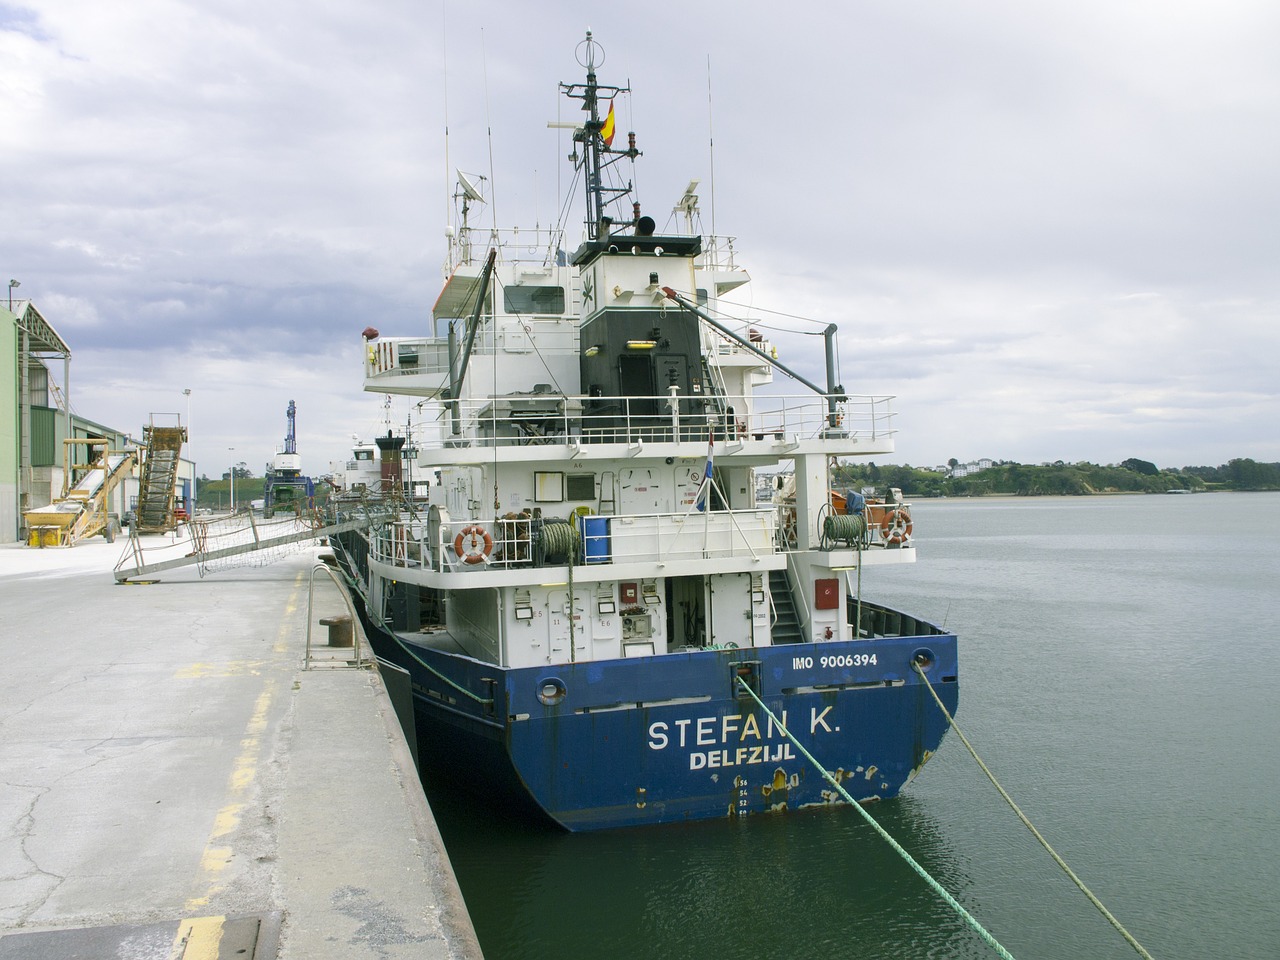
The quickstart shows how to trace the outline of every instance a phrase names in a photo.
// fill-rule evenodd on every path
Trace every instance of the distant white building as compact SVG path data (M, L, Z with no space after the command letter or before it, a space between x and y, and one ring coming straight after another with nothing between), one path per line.
M951 478L962 478L995 467L995 462L989 458L981 458L967 463L958 464L954 467L947 466L939 468L945 475Z

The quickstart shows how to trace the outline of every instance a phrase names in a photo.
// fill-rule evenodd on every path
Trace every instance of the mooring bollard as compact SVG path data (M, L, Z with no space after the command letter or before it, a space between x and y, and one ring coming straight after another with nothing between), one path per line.
M328 628L328 644L332 647L353 647L353 626L352 617L345 615L320 618L319 623Z

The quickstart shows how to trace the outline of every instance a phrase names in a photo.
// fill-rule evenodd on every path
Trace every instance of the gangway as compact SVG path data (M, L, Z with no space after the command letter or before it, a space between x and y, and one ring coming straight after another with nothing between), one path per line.
M175 489L180 453L183 443L187 438L186 427L159 427L153 423L144 428L146 448L135 515L134 527L138 533L163 533L174 529L176 522L174 514Z
M211 563L268 551L386 522L384 518L368 515L323 526L306 518L293 518L259 526L250 514L246 517L248 526L240 529L228 546L215 546L215 538L207 533L208 522L195 520L186 526L192 531L192 537L177 544L150 548L161 555L171 548L181 552L180 556L148 563L143 555L143 546L137 537L131 534L132 549L126 551L114 570L115 581L123 583L161 571L198 564L202 572Z
M109 513L110 494L121 480L130 475L136 460L135 452L111 450L109 441L102 438L70 438L64 440L64 483L61 497L50 505L23 513L29 532L28 544L32 546L71 546L83 539L102 533L109 541L115 539ZM73 449L83 445L88 451L85 464L76 464Z

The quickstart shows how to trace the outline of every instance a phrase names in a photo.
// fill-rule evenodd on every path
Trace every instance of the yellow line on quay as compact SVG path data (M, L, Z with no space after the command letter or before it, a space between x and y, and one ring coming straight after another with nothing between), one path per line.
M211 831L200 861L200 875L196 882L205 892L186 901L185 910L191 912L206 908L225 885L223 874L234 856L234 850L225 841L240 825L240 818L247 805L248 793L256 780L270 711L278 684L277 678L268 677L255 703L253 711L240 740L240 751L233 764L226 791L227 802L216 813ZM284 608L273 650L278 654L287 653L293 628L292 619L298 608L298 599L304 583L304 574L299 573ZM197 955L189 953L176 955L187 960ZM184 925L194 921L184 920ZM216 950L210 956L216 958Z
M218 960L219 950L224 930L225 916L187 918L181 921L169 954L169 960Z

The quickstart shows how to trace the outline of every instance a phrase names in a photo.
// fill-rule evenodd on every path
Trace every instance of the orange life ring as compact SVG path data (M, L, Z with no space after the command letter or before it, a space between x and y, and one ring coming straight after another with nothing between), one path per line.
M471 525L463 529L455 538L453 544L457 556L464 562L468 564L477 564L485 562L488 558L494 546L493 537L480 525Z
M886 514L880 526L880 535L887 544L898 545L903 543L910 539L913 527L910 515L904 508L897 508Z

